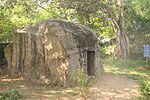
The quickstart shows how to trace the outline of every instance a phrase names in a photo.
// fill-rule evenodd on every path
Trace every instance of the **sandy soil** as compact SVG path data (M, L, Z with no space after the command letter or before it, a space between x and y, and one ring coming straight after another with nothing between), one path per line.
M104 74L101 78L91 89L92 92L91 93L90 97L85 98L88 100L137 100L138 95L139 97L138 87L137 83L135 81L128 78L120 75L108 74ZM48 86L44 85L40 85L25 81L26 80L16 80L1 78L0 81L0 90L3 90L7 88L5 87L9 87L15 89L16 89L22 94L27 96L27 99L25 100L85 100L81 95L77 88L55 88Z
M97 96L100 97L96 99L99 100L137 100L138 95L139 97L138 85L135 81L128 78L124 76L111 74L104 74L99 82L95 83L97 84L94 86L98 88L95 88L95 91L97 92Z

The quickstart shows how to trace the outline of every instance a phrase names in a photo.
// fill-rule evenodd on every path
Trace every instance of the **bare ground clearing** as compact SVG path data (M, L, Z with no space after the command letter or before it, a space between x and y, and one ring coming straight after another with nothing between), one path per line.
M56 88L45 85L37 84L21 79L13 79L1 78L0 81L0 91L9 88L15 89L17 90L22 94L26 96L26 100L84 100L84 99L79 91L79 88L58 88L58 87ZM91 89L91 94L85 99L90 100L136 100L139 95L138 88L138 84L133 80L121 75L108 74L104 74L101 78Z

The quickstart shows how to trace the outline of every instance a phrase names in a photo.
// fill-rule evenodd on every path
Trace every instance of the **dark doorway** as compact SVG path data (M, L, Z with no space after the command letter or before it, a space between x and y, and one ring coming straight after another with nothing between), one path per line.
M0 70L2 67L3 66L7 64L4 52L4 48L10 43L0 43Z
M94 76L95 72L95 68L94 64L95 58L95 52L93 51L87 51L87 74L90 76Z

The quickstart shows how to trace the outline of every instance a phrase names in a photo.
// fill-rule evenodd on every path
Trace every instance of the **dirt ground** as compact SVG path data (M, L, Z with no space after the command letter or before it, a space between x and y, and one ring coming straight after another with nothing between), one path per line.
M0 81L0 90L3 90L7 88L10 88L18 90L22 95L26 96L26 100L85 100L82 96L80 92L79 93L79 88L75 87L69 88L65 88L51 87L47 85L36 84L22 79L15 79L1 78ZM124 76L111 74L104 74L101 78L91 89L91 91L90 95L85 99L88 100L137 100L138 95L139 97L138 87L137 83L135 81L128 78Z
M96 83L95 88L96 86L98 90L99 88L98 92L99 91L98 95L99 99L97 100L137 100L138 95L139 97L138 85L135 81L128 78L124 76L120 75L108 74L104 74L99 82Z

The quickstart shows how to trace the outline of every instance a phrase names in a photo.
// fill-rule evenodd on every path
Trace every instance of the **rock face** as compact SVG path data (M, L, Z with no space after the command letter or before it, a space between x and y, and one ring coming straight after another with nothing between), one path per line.
M11 76L17 74L37 82L40 83L54 84L61 85L65 85L66 83L69 79L72 74L79 69L84 69L84 70L88 75L93 76L99 77L99 74L100 76L102 70L102 66L100 60L98 41L95 32L84 26L77 23L53 19L48 19L44 20L39 23L33 24L19 31L19 30L15 33L14 34L13 38L13 42L6 47L5 50L5 55L8 65L8 70Z

